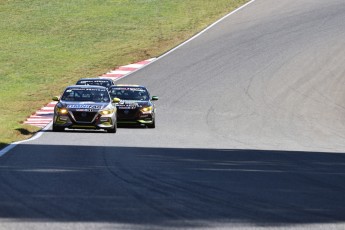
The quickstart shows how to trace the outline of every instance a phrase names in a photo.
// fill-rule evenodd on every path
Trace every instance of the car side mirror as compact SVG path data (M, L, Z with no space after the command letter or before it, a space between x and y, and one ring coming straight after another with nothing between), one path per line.
M156 101L154 100L158 100L158 96L152 96L152 99L150 100Z
M121 99L114 97L116 98L113 98L112 102L114 103L118 103L122 100Z
M59 99L60 101L59 96L55 96L51 99L54 101L59 101Z

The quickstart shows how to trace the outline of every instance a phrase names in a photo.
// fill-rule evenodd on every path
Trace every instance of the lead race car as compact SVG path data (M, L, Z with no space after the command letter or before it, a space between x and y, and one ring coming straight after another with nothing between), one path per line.
M125 85L115 85L110 87L109 90L110 95L112 99L119 98L120 102L116 104L117 108L117 120L118 124L135 124L144 125L150 128L155 128L155 114L156 110L153 101L159 100L157 96L150 97L150 94L146 88L146 87L139 85L132 85L129 84Z
M108 90L104 86L82 85L75 85L73 86L68 86L65 90L61 97L53 97L53 100L58 102L55 106L54 110L53 127L53 131L62 131L66 128L79 129L103 129L110 133L115 133L117 129L117 110L115 104L121 100L117 98L111 99Z

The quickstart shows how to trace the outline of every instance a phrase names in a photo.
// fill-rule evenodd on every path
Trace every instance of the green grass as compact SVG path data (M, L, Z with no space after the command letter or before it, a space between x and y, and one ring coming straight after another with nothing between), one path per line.
M64 87L75 82L80 77L95 77L116 67L127 64L158 56L185 40L222 16L248 1L246 0L104 0L60 0L56 1L38 0L0 0L0 113L0 147L12 142L30 137L38 128L22 124L27 117L41 107L51 101L51 97L61 93Z

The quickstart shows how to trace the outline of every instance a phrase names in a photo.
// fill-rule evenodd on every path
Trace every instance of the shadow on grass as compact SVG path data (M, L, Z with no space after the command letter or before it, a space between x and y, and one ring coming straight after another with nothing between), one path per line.
M0 142L0 151L5 148L5 147L9 145L10 144L6 143Z
M29 136L31 136L37 133L40 130L33 131L27 130L29 129L22 128L21 128L14 129L20 133L20 135L27 136L31 135ZM8 142L10 143L0 142L0 151L4 149L6 147L12 143Z
M14 130L18 130L16 131L20 132L20 134L25 136L29 135L33 135L37 133L37 131L29 131L28 129L22 128L18 128Z
M143 148L117 147L69 146L58 145L52 146L21 144L0 159L0 217L22 219L34 221L89 222L98 222L136 224L161 228L174 227L178 228L208 226L221 223L225 224L238 223L271 226L285 225L345 222L345 154L333 153L214 149Z

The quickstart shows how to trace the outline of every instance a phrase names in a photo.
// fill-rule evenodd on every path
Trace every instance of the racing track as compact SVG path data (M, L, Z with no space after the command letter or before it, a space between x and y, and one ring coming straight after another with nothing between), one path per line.
M121 128L116 135L96 131L53 133L48 130L38 139L19 145L0 158L0 229L208 229L345 229L345 154L345 77L345 2L341 0L257 0L191 41L144 68L119 81L123 83L137 83L146 85L153 95L159 95L156 129Z

